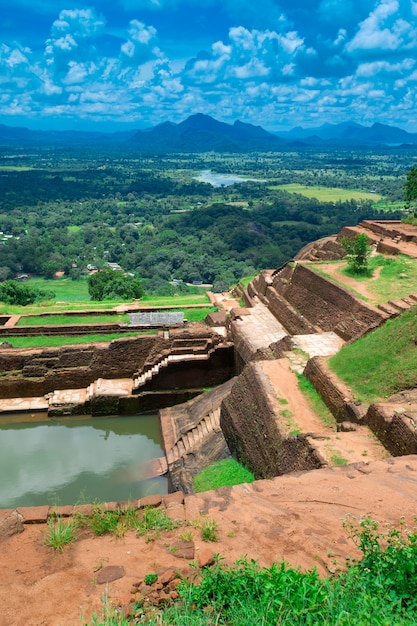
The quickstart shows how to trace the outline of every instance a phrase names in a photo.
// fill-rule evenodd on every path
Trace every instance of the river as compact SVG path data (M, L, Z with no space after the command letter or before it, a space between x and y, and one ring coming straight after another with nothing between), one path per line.
M266 180L260 179L249 178L245 178L241 176L235 175L223 174L215 173L210 170L204 170L194 179L200 182L208 183L215 187L230 186L234 184L242 183L251 181L252 182L266 182Z

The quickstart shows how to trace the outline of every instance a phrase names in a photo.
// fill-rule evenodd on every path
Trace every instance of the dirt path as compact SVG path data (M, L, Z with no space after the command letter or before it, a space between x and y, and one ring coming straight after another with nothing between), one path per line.
M335 430L334 426L326 427L317 415L310 407L305 397L299 389L296 375L290 368L290 362L286 359L281 359L270 361L263 361L258 364L268 377L277 394L287 404L283 404L277 409L282 415L283 422L288 421L288 426L289 430L298 429L304 433L311 432L316 433L328 430L329 431Z
M376 304L377 299L374 293L368 290L369 284L377 279L383 267L376 268L368 282L361 282L340 272L341 269L346 267L346 262L343 261L339 263L320 263L319 269L327 274L343 285L350 287L369 300L371 304Z
M410 456L375 462L295 474L186 497L177 515L193 523L204 513L217 521L219 538L216 543L206 544L201 539L199 529L191 526L195 558L202 558L204 553L218 553L229 563L245 555L265 565L284 559L294 566L305 568L317 567L322 575L344 564L347 555L357 556L353 543L346 537L341 521L348 513L357 517L368 515L382 522L398 523L403 514L409 528L413 526L417 496L417 456ZM129 601L131 586L147 574L169 567L185 569L190 561L179 557L172 548L183 529L162 533L159 539L151 542L130 532L123 538L108 536L93 538L84 535L61 553L54 553L41 542L46 525L27 525L23 533L0 541L0 626L78 626L89 621L93 612L100 612L103 596L107 595L114 604L124 604ZM124 567L124 577L107 584L99 582L101 572L110 565Z

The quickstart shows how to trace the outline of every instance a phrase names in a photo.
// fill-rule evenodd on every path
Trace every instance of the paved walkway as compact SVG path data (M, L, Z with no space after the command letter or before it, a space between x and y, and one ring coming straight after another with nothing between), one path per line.
M250 314L244 316L234 322L239 326L240 330L250 345L256 350L264 348L268 348L270 344L278 341L289 334L265 305L259 303L249 309Z
M337 353L344 344L344 340L335 333L333 332L325 332L320 334L296 335L292 337L295 346L307 353L310 357L319 356L330 356Z

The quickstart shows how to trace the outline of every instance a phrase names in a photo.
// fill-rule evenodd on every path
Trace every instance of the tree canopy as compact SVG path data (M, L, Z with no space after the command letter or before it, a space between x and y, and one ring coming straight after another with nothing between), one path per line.
M116 300L114 299L131 300L137 298L141 298L144 294L143 288L139 280L124 274L118 271L114 271L110 269L104 269L88 277L88 289L91 299L99 301L104 300Z

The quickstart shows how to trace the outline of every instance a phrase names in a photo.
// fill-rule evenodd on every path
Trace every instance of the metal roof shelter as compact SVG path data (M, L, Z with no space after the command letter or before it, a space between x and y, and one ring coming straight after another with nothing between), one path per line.
M182 325L184 322L184 312L173 312L149 311L148 312L130 313L129 312L130 326L139 326L144 327L155 326L159 327L164 326Z

